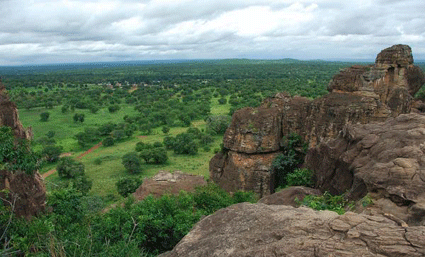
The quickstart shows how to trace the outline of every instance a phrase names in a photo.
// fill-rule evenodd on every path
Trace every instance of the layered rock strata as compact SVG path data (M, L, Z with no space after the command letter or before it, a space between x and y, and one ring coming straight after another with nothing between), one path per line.
M413 257L425 256L425 226L405 227L390 219L379 215L375 216L356 214L350 212L340 216L334 212L326 211L316 211L304 207L296 208L289 206L241 203L222 209L198 222L190 232L172 250L159 256L164 257L177 257L190 256L194 257L221 256L237 257L248 256L369 256L405 256Z
M266 99L259 108L246 108L239 110L233 115L231 124L225 133L223 141L224 151L214 156L210 162L210 178L222 187L231 192L238 190L253 190L262 196L269 194L274 191L273 185L274 175L270 170L273 158L280 152L282 138L292 132L299 134L313 147L320 143L337 137L346 124L364 124L374 121L384 121L389 117L395 117L401 114L410 112L413 96L425 82L425 77L421 69L413 65L413 59L410 47L403 45L396 45L382 51L377 57L375 65L365 66L353 66L343 70L338 74L334 76L328 87L330 93L321 98L312 101L302 97L294 97L281 93L272 98Z

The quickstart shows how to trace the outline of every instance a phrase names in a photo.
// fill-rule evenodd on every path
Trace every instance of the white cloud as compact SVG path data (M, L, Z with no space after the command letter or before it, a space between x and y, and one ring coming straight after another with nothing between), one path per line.
M307 59L326 58L364 58L373 59L381 49L398 43L409 44L413 48L415 59L425 59L424 45L425 31L425 0L396 1L384 0L354 0L350 1L322 0L213 0L206 1L192 0L41 0L34 1L23 0L1 0L0 7L2 14L0 18L0 65L24 63L145 59L203 58L283 58L287 57Z

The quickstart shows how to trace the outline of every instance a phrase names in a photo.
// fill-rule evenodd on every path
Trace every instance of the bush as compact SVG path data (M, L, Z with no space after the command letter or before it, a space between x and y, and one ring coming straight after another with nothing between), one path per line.
M58 161L63 149L61 146L56 146L48 145L44 147L41 153L44 158L45 158L47 162L52 163L56 162Z
M164 134L168 134L168 133L170 130L170 128L166 126L164 126L163 128L162 126L162 131Z
M120 110L120 106L118 105L112 105L108 107L108 111L111 113L115 113L116 111Z
M85 114L79 113L75 113L73 117L74 122L78 123L77 122L83 123L85 119Z
M224 134L230 124L231 120L231 117L226 115L214 115L216 116L211 116L207 118L206 123L206 131L210 134L214 135L219 134L219 135Z
M291 173L287 174L285 179L287 184L287 186L305 186L309 187L313 185L313 171L310 170L305 168L301 168L303 169L296 169Z
M122 158L122 163L128 172L133 173L137 173L141 172L141 163L139 158L136 152L132 152L125 154Z
M193 155L197 154L198 150L198 147L194 140L193 136L191 134L187 133L181 133L176 136L175 141L173 147L174 152L177 154L184 154Z
M142 180L138 178L130 178L126 177L128 178L120 178L116 183L116 185L118 193L124 197L127 197L129 194L134 193L141 184L142 182Z
M227 99L225 98L220 98L219 100L218 98L218 103L221 105L223 105L227 103Z
M45 122L47 122L50 116L50 113L48 112L44 112L40 114L40 121Z
M97 158L94 160L94 164L97 165L101 165L102 163L102 159L101 158Z
M114 144L114 139L110 136L106 137L102 142L102 145L106 147L113 146Z
M90 190L91 190L93 182L84 175L80 176L78 176L74 178L71 180L72 184L72 187L76 189L78 191L82 193L82 195L87 195Z
M307 149L307 143L303 143L302 137L294 133L292 133L283 138L283 145L281 149L282 153L276 156L272 163L272 169L275 174L275 188L284 187L288 184L286 179L288 174L293 172L295 169L300 167L304 161L304 159Z
M341 215L345 213L346 209L350 210L354 208L354 203L347 200L344 195L338 195L334 196L329 193L330 192L325 192L323 195L319 196L309 195L305 196L305 197L301 203L301 204L316 210L328 210L336 212Z
M70 157L62 157L64 158L60 158L57 167L56 167L59 177L64 178L73 178L84 175L85 167L83 166L85 165L80 162L76 161Z

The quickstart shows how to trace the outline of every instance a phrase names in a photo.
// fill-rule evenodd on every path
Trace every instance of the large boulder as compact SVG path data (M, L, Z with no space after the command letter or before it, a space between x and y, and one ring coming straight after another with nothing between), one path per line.
M339 137L310 150L306 158L306 166L314 171L317 179L316 187L336 194L340 194L350 190L350 198L357 199L369 193L376 199L384 198L388 200L384 205L392 204L392 208L387 208L390 213L394 210L394 215L398 216L410 224L425 224L425 116L420 114L405 114L380 123L347 125ZM400 215L400 208L404 209L404 214Z
M142 200L149 195L153 195L155 197L159 197L165 194L169 194L178 195L182 191L193 192L197 186L207 185L207 183L204 179L204 177L190 174L187 174L180 171L175 171L172 173L165 171L159 171L156 175L151 178L145 179L141 186L133 194L137 200Z
M326 211L316 211L304 207L296 208L288 206L241 203L222 209L198 222L190 232L176 245L172 251L162 254L161 257L185 257L230 256L234 257L251 256L371 256L407 256L412 257L425 255L425 226L409 227L401 226L393 220L380 215L376 216L357 214L350 212L340 216L334 212Z
M313 195L318 196L323 194L320 190L306 187L302 186L294 186L283 189L280 191L264 197L259 200L258 203L263 203L269 205L287 205L295 207L299 207L300 204L304 199L307 195Z
M223 140L225 154L219 152L210 162L210 177L229 192L233 192L239 189L253 190L261 195L266 195L272 193L274 189L272 183L274 174L270 172L273 159L268 157L280 154L282 137L294 132L302 136L304 140L309 142L309 147L314 147L322 142L326 142L337 137L343 129L346 124L366 124L372 122L381 122L390 117L396 117L401 114L408 113L413 109L417 112L425 109L425 105L413 101L413 96L425 82L425 76L419 67L413 65L413 59L410 47L405 45L398 45L385 49L377 56L375 65L363 66L356 65L343 70L334 76L328 87L330 93L312 101L303 97L292 97L283 93L278 93L275 97L266 99L259 108L246 108L236 111L233 116L231 124L225 134ZM350 176L343 178L350 184ZM335 183L327 181L330 185ZM247 180L256 181L252 183Z

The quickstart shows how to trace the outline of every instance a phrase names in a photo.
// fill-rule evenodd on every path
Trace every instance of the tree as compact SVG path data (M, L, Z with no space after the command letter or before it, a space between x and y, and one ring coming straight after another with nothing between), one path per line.
M74 122L78 123L77 122L83 123L85 118L85 114L75 113L75 115L73 117Z
M85 170L84 164L80 162L76 161L70 157L62 157L64 158L60 158L56 169L60 178L74 178L78 176L82 176L84 174Z
M108 111L111 113L113 113L119 110L120 108L120 106L116 104L115 105L111 105L108 107Z
M162 128L162 132L165 134L169 134L168 133L170 130L171 129L167 126L163 126Z
M194 140L193 135L188 133L181 133L176 136L174 144L173 149L176 154L186 154L193 155L197 153L198 151L198 147Z
M213 135L220 134L218 135L224 134L230 124L231 120L231 117L226 115L214 115L216 116L211 116L207 118L206 123L206 131L211 134Z
M49 118L50 114L49 112L44 112L40 114L40 121L45 122L47 122Z
M141 185L142 181L141 179L137 178L120 178L116 183L116 185L118 193L124 197L126 197L130 194L136 191L139 186Z
M110 136L106 137L102 142L102 145L106 147L113 146L114 144L114 139Z
M46 159L47 162L52 163L56 162L58 161L63 148L60 146L47 145L43 148L42 152L42 156Z
M122 158L122 163L128 172L133 173L137 173L141 172L141 163L139 158L136 152L132 152L125 154Z

